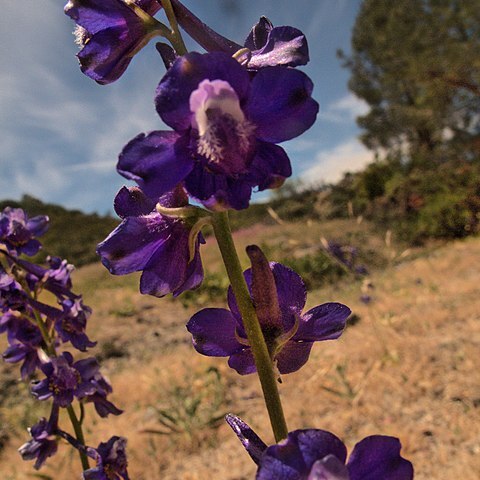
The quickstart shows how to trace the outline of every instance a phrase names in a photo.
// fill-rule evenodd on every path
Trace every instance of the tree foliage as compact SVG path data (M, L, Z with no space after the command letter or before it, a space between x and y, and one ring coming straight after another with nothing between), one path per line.
M352 33L352 53L350 57L340 53L345 62L345 66L351 70L350 89L369 104L371 111L357 120L364 131L362 139L366 146L372 149L401 152L408 157L421 150L435 155L435 159L443 159L453 149L464 153L467 159L478 155L480 144L480 7L478 0L397 0L393 2L381 0L365 0L362 5Z

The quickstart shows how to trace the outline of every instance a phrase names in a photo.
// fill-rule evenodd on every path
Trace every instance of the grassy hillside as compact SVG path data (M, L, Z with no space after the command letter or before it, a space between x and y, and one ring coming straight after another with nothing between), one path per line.
M46 234L40 239L43 245L43 252L40 257L46 253L68 259L70 263L79 266L94 262L98 260L95 250L97 244L105 238L115 227L120 221L108 216L100 216L96 214L86 214L77 210L68 210L58 205L45 203L32 197L25 195L20 202L8 200L0 201L0 211L7 206L23 208L29 216L42 215L48 215L50 219L50 227Z

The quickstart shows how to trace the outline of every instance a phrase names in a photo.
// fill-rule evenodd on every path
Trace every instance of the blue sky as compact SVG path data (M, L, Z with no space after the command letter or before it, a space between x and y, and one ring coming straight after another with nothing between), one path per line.
M153 104L153 93L165 70L152 42L134 59L126 73L114 85L99 86L80 72L75 55L77 49L72 34L74 23L62 13L66 0L3 0L0 23L0 198L18 199L26 193L46 201L90 212L106 213L110 210L115 193L126 181L114 171L118 154L126 143L140 132L165 128L156 113ZM359 132L354 117L366 112L366 106L347 90L348 72L342 68L335 54L338 48L349 50L351 29L361 0L185 0L184 4L214 29L241 44L260 15L265 15L276 25L293 25L308 35L311 63L303 69L315 82L314 98L320 103L321 112L315 125L302 137L282 144L289 154L296 177L308 182L335 181L344 171L359 169L372 159L372 154L364 149L356 138Z

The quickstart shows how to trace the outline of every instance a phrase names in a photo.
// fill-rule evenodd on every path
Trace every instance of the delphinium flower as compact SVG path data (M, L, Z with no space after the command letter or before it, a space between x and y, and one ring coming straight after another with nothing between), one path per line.
M156 209L156 201L148 197L138 187L123 187L117 195L114 203L116 213L124 220L96 249L103 263L112 274L121 275L138 271L143 271L140 282L140 292L160 297L170 293L176 296L188 289L196 288L203 280L203 271L199 251L199 244L204 241L201 236L191 239L191 233L195 222L188 218L181 218L161 214ZM159 204L167 209L185 207L188 200L182 187L178 187L168 194L160 198ZM193 241L193 253L191 247Z
M118 479L129 480L127 469L128 463L126 453L126 438L115 436L105 443L100 443L97 449L88 448L88 455L96 460L96 466L83 472L83 480L111 480Z
M25 254L29 256L34 256L39 250L42 244L35 238L44 234L48 228L48 217L42 215L29 218L22 209L7 207L0 213L0 244L3 244L8 252L13 255Z
M95 393L96 388L93 382L94 376L99 372L99 366L97 361L92 357L74 362L73 356L68 352L64 352L57 357L52 358L40 367L46 378L39 381L33 382L31 390L34 397L40 400L44 400L53 397L54 403L62 407L66 407L71 404L75 397L81 399L87 395Z
M79 60L82 72L100 84L108 84L118 79L125 71L134 55L145 46L152 37L158 34L157 27L158 23L152 17L160 8L160 4L155 0L136 0L132 1L116 0L69 0L64 9L65 13L77 23L77 27L75 31L76 40L81 49L77 56Z
M120 174L136 182L149 197L157 198L175 187L180 182L184 182L187 193L208 208L214 210L247 208L253 187L262 190L280 186L291 173L290 161L284 150L276 144L296 137L309 128L315 120L319 105L310 97L314 85L305 74L297 70L280 66L263 68L252 79L247 70L227 54L220 52L201 54L193 52L178 58L158 85L155 102L158 115L175 131L153 131L147 135L141 134L128 143L121 153L117 168Z
M19 448L19 452L24 460L30 460L35 459L34 468L38 470L44 463L48 457L52 456L57 452L58 440L58 421L59 407L54 405L52 409L50 417L48 421L43 417L38 423L28 429L32 439Z
M274 27L270 20L265 17L261 17L258 23L254 25L244 44L245 47L250 50L249 58L246 64L248 69L255 70L268 66L272 66L281 65L291 67L301 66L307 64L309 60L308 44L305 36L301 31L294 27L286 26Z
M281 65L291 67L304 65L309 62L308 45L305 35L296 28L288 26L275 27L266 17L262 17L252 29L245 42L243 52L242 46L222 36L206 25L178 0L172 0L178 22L187 33L209 52L220 51L233 55L243 64L247 65L248 69L253 71L266 66L274 66Z
M227 415L226 419L258 466L256 480L409 480L413 479L413 467L411 463L400 455L401 445L398 439L390 436L375 435L367 437L356 444L347 461L347 448L340 439L330 432L318 429L308 429L291 431L286 438L277 444L267 447L251 430L244 422L234 415Z
M351 272L360 275L368 275L368 269L363 265L357 265L358 250L356 247L349 245L343 245L339 243L322 238L321 241L325 249L334 259Z
M270 355L282 375L296 371L306 363L314 342L339 338L345 326L346 319L351 313L349 308L339 303L326 303L302 313L306 300L306 288L300 276L288 268L278 263L268 263L258 247L253 246L246 248L252 263L252 268L245 271L244 274ZM229 357L229 366L241 374L249 374L256 371L255 363L233 292L230 286L228 293L229 310L220 308L206 308L195 314L188 322L187 328L193 337L193 345L198 352L204 355Z

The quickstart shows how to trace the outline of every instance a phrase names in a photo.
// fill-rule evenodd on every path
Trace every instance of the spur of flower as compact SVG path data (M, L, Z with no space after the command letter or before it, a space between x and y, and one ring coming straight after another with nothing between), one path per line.
M125 71L134 55L147 44L150 39L157 34L157 23L152 17L160 8L160 4L155 0L69 0L64 9L65 13L77 23L77 27L75 31L76 40L82 49L77 55L82 72L100 84L108 84L118 79Z
M314 342L339 338L345 326L346 319L351 313L349 308L339 303L326 303L302 313L306 300L306 288L300 276L288 268L278 263L268 263L258 247L250 246L247 251L252 263L252 268L245 271L244 275L270 355L280 374L291 373L301 368L307 361ZM193 345L199 353L209 356L229 357L228 365L242 375L253 373L256 369L252 353L233 292L230 286L228 293L229 310L220 308L210 308L204 309L194 315L187 324L187 328L193 337Z
M400 455L401 445L398 439L390 436L374 435L365 438L356 444L348 459L346 445L337 437L328 431L317 429L296 430L287 434L287 438L274 445L268 446L240 419L234 415L227 415L226 420L235 432L251 457L258 466L256 480L413 480L413 465Z
M203 279L203 270L198 247L203 240L201 236L191 239L192 226L188 219L178 218L158 213L155 201L147 196L137 187L123 187L117 195L114 203L116 213L124 220L96 249L103 263L112 274L121 275L143 270L140 282L140 293L161 297L171 292L175 296L186 290L198 287ZM187 198L182 188L179 187L160 198L159 204L167 209L186 206Z
M277 66L260 69L252 78L247 70L223 51L201 54L193 52L177 59L157 86L155 101L157 111L161 119L175 131L157 131L139 135L127 144L120 155L117 169L123 176L136 182L149 197L159 197L182 181L188 194L208 208L214 210L247 208L253 187L262 190L280 186L291 173L290 161L284 150L276 144L296 137L312 126L318 111L318 103L310 97L314 85L305 74L295 69Z

